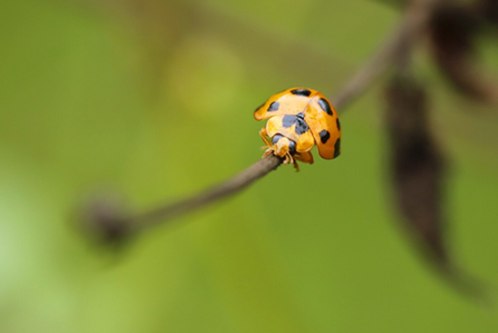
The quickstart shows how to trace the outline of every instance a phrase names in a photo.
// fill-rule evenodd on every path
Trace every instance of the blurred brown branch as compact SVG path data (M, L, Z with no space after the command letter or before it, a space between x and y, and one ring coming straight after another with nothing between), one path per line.
M399 26L394 31L391 36L373 57L352 77L332 100L333 104L339 109L343 108L350 102L359 96L366 88L370 86L387 67L391 65L393 60L404 49L406 44L412 44L416 42L421 33L425 28L428 19L435 2L431 1L416 1L407 9Z
M446 246L445 218L443 201L444 183L446 176L446 158L429 126L428 93L418 81L412 71L411 56L419 41L427 34L431 42L433 54L438 67L459 90L480 101L489 102L498 102L498 90L496 86L484 81L475 69L474 48L473 43L479 26L484 20L496 25L498 8L492 0L480 0L468 8L446 0L420 0L416 1L398 1L404 9L403 19L384 44L346 83L332 99L334 105L341 112L367 89L388 69L392 69L393 75L387 88L387 129L390 141L391 157L391 169L396 206L404 218L407 229L433 263L438 272L443 273L446 281L471 295L481 297L480 290L456 268ZM212 187L181 200L140 213L125 213L121 207L109 205L104 201L95 201L88 207L85 227L102 242L115 243L156 225L169 223L172 219L238 193L282 164L282 159L271 154L235 176Z
M92 202L87 211L88 223L87 228L91 228L96 235L102 240L106 242L113 242L120 241L127 236L137 234L146 229L161 223L166 223L179 216L188 213L240 191L278 167L282 163L282 159L273 155L271 155L258 161L250 167L231 178L219 184L181 200L158 207L142 213L134 214L123 214L118 207L111 207L107 206L107 202L99 200Z
M241 173L209 189L202 191L182 200L172 203L138 214L126 214L117 207L105 207L105 203L99 201L90 203L87 210L84 227L103 242L114 242L119 241L131 235L135 235L152 226L169 222L173 218L200 208L208 204L213 203L240 191L278 167L282 162L280 158L272 155L259 161ZM378 76L386 69L405 43L416 42L418 34L422 31L431 8L432 1L418 1L408 8L400 25L384 45L347 83L333 99L336 108L343 109L373 83Z

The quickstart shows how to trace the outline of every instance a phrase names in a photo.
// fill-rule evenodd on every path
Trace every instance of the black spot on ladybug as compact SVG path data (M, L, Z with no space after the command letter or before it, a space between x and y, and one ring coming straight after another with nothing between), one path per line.
M330 133L326 130L322 130L319 134L320 138L322 143L324 144L328 141L330 137Z
M291 115L285 115L282 120L282 123L283 127L288 128L295 124L295 130L296 134L300 135L307 132L309 130L309 126L307 124L303 119L297 116Z
M306 122L302 119L296 116L295 125L296 123L295 132L299 135L306 133L309 129L309 128Z
M279 102L272 102L269 106L269 107L267 111L271 112L272 111L277 111L279 108Z
M309 97L311 95L311 91L307 89L295 89L290 92L295 95Z
M282 138L283 138L283 136L278 134L276 135L272 138L272 144L276 145L275 144Z
M304 113L303 112L299 112L296 116L302 119L304 119Z
M291 155L292 153L292 155L296 153L296 145L294 141L293 140L289 140L289 151Z
M340 132L341 129L341 125L338 117L336 120L337 127Z
M320 98L318 101L318 103L324 112L325 111L327 114L332 115L333 115L333 112L330 105L327 100L323 99L325 98Z
M297 117L293 115L285 115L282 120L282 123L283 127L288 128L292 126L296 121Z
M334 148L334 158L338 157L339 156L341 152L340 149L341 140L342 139L338 138L335 143Z

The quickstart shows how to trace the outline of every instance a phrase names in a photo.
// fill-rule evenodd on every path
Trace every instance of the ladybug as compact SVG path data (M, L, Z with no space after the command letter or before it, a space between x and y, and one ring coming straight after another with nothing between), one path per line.
M294 163L295 169L299 170L296 161L300 161L311 164L313 163L313 157L310 150L316 144L320 156L325 159L333 159L340 155L341 135L341 127L337 112L325 96L319 92L312 89L299 87L289 89L274 95L253 113L256 120L268 119L266 126L259 133L266 145L263 157L272 153L284 159L284 164Z

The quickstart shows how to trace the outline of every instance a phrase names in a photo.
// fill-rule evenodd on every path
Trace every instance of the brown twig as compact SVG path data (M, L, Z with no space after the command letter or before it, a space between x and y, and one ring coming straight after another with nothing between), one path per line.
M432 9L436 1L415 1L407 10L399 26L385 43L371 59L367 61L363 67L352 77L332 100L332 104L338 109L341 110L363 93L366 88L372 85L381 73L389 66L396 55L403 51L406 47L406 43L415 43L419 34L425 27Z
M219 200L244 189L255 181L259 179L278 167L284 161L279 157L270 155L255 163L250 167L224 182L215 186L185 199L132 217L131 220L135 222L131 227L134 232L154 225L163 221L167 221L173 218L208 204Z
M87 219L87 226L105 242L122 240L125 236L137 234L146 229L155 225L166 223L181 215L198 209L234 194L244 189L258 179L266 175L271 171L276 169L282 162L282 158L270 155L233 177L219 184L179 201L175 202L138 214L125 214L116 210L102 209L102 205L97 205L90 209L90 215ZM377 53L355 74L332 100L336 108L343 109L375 81L378 77L389 65L394 56L403 49L406 41L415 42L414 36L423 29L428 16L432 1L415 1L408 9L402 22L391 37Z
M144 230L161 223L162 224L169 222L176 217L200 208L229 196L244 189L257 180L268 174L271 171L276 169L283 161L281 158L274 155L269 155L233 177L210 188L178 201L166 204L142 213L134 214L126 213L122 204L116 204L115 200L105 200L101 199L93 200L85 210L84 215L84 229L90 232L91 235L97 238L99 242L108 243L118 243L129 236L138 234Z

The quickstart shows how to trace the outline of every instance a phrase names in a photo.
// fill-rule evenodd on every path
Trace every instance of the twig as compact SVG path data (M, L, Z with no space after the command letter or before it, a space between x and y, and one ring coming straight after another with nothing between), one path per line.
M87 220L89 227L105 241L114 241L123 239L126 235L134 235L157 224L167 223L176 217L203 207L243 190L255 181L275 169L282 163L282 159L273 155L269 155L235 176L219 184L179 201L139 214L126 214L122 212L109 210L95 209ZM430 10L430 5L434 1L415 1L413 5L406 11L405 18L392 36L376 54L356 73L332 100L336 108L343 109L363 92L389 65L394 56L404 48L406 41L415 42L413 36L421 30L424 26ZM99 214L104 210L106 214Z
M416 38L425 27L430 14L436 1L415 1L406 12L402 21L399 26L391 36L373 57L352 77L332 100L332 104L338 109L341 110L363 93L365 89L371 85L385 69L389 66L396 55L403 51L407 43L414 43Z
M283 161L280 157L270 155L255 163L250 167L224 182L215 186L185 199L132 217L131 221L135 222L131 226L131 230L135 232L162 222L168 221L173 218L228 196L245 188L271 171L276 169Z

